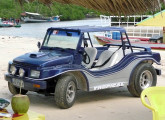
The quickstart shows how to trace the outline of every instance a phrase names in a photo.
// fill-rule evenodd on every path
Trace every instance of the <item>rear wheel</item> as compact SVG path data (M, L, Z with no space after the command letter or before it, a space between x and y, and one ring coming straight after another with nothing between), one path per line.
M147 88L152 86L156 86L157 80L157 76L156 72L154 68L151 64L147 63L142 63L138 65L134 71L131 77L129 85L128 84L128 89L129 91L133 96L140 97L142 91Z
M64 109L72 107L72 105L73 105L75 101L77 88L76 86L76 82L74 78L74 77L67 75L68 76L63 76L60 78L59 79L56 85L55 90L55 101L57 106Z
M12 83L8 82L8 87L10 92L14 95L19 94L20 92L20 88L15 87ZM21 89L21 93L21 94L25 95L28 91L28 90Z

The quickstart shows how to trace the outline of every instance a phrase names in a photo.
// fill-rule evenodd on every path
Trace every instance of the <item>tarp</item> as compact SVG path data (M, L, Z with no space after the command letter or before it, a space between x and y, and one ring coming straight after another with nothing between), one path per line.
M135 25L142 26L153 26L157 27L157 26L161 27L165 27L165 10L164 10L160 12L148 18L147 18L140 22Z

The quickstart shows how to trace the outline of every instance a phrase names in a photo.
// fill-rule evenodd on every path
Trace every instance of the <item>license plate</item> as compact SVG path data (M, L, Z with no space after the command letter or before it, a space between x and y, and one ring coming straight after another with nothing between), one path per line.
M12 81L13 85L15 85L15 86L23 88L24 86L24 82L23 81L19 79L13 78Z

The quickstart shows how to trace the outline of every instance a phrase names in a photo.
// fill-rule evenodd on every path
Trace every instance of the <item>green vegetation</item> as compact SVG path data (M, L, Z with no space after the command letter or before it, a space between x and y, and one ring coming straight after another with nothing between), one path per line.
M37 2L37 0L31 3L24 3L22 10L21 7L18 2L17 4L15 1L17 0L0 0L0 17L3 18L20 18L20 14L24 11L33 12L37 12L43 15L44 16L49 16L63 15L59 18L61 18L61 20L71 20L84 19L86 14L89 13L93 13L97 16L101 14L101 13L96 11L87 9L79 6L73 5L66 5L55 2L52 5L50 9L49 7Z
M6 19L13 18L20 18L20 14L25 11L30 12L36 12L42 14L42 15L47 17L59 15L63 15L59 18L62 20L73 20L84 19L86 17L85 15L90 13L91 16L98 16L102 13L94 10L90 10L86 8L74 5L61 4L61 3L54 2L50 8L41 3L38 3L38 0L35 1L31 3L27 3L25 2L23 7L21 8L20 4L14 1L18 1L16 0L0 0L0 18L8 18ZM155 14L151 12L150 12L146 12L146 14ZM162 3L162 10L165 9L165 7ZM109 15L107 12L105 15ZM159 12L158 10L157 12Z

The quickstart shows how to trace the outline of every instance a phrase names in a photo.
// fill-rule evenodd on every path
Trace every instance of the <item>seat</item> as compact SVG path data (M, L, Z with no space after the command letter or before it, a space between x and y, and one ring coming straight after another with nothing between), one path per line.
M95 66L100 66L100 68L102 68L101 65L102 65L110 58L113 53L113 52L109 50L106 50L102 52L98 59L97 64L96 62Z
M82 63L85 67L90 69L92 66L96 57L97 53L97 49L93 47L86 47L85 50L87 54L88 55L90 60L89 64L87 64L83 62ZM88 59L88 58L87 57L87 59Z
M141 94L141 100L143 105L148 108L152 110L153 116L153 120L165 120L165 101L164 103L165 97L165 87L152 87L148 88L144 90L143 91ZM145 97L147 97L150 104L147 103L145 99Z
M98 69L104 69L112 66L119 62L123 57L124 57L122 48L120 48L120 49L111 54L111 57L109 61L103 66Z
M121 48L116 51L106 50L103 52L101 54L95 66L97 67L92 70L98 70L99 68L99 70L107 68L112 66L118 63L124 56L122 48ZM126 49L125 52L125 54L127 54L131 53L131 50L130 49ZM106 60L108 60L109 58L109 61L104 65L103 65Z
M121 47L119 50L114 53L110 60L108 64L110 67L118 63L124 56L123 50ZM125 49L125 55L132 53L131 49Z
M123 57L124 57L122 48L118 49L120 50L115 51L105 50L100 56L98 60L98 61L95 66L98 66L103 64L106 60L110 58L110 60L104 65L99 67L95 67L97 68L93 70L98 70L99 68L99 70L107 68L112 66L119 62Z

